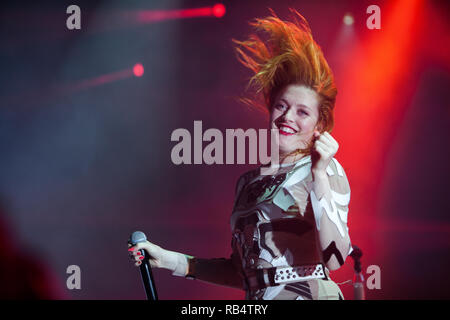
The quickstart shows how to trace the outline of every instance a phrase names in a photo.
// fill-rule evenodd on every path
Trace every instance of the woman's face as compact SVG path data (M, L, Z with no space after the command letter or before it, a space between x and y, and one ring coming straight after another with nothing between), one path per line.
M303 149L307 147L313 136L314 132L317 127L319 115L319 97L315 91L303 85L292 84L285 87L277 96L271 109L270 116L270 125L271 129L279 129L279 149L280 155L286 155L298 149Z

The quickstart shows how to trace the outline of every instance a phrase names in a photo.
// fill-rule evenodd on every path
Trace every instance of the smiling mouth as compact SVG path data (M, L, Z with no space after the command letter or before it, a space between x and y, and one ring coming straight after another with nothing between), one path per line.
M293 135L297 133L297 130L296 130L291 127L283 124L279 124L281 125L278 125L280 135L281 134L287 136Z

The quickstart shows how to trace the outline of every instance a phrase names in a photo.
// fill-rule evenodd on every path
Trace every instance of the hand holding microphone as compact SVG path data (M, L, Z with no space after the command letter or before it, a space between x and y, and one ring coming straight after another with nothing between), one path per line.
M158 268L162 268L163 263L162 262L162 248L146 240L145 241L136 243L133 247L132 243L128 244L129 248L128 250L130 254L135 261L135 266L140 266L144 258L143 249L147 252L149 260L151 267Z
M159 246L148 241L142 232L135 231L130 238L128 250L137 267L141 266L145 258L144 250L147 254L150 267L167 269L171 271L174 276L186 276L188 269L188 261L187 256L181 253L167 250L162 248Z

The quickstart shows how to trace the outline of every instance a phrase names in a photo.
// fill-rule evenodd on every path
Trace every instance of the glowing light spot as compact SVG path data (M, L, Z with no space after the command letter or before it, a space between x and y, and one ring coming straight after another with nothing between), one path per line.
M224 5L222 4L215 4L212 8L212 12L214 16L219 18L224 16L226 12L226 9Z
M144 68L142 64L138 63L139 64L135 64L133 68L133 74L137 77L141 77L144 73Z
M346 25L353 25L354 21L354 19L352 15L348 13L346 14L345 15L343 19L343 23Z

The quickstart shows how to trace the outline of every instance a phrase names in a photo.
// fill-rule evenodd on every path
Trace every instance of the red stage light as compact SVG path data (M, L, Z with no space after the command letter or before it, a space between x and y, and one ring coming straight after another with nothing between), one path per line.
M142 64L138 63L139 64L135 64L133 68L133 74L137 77L141 77L144 73L144 68Z
M212 9L212 12L214 16L219 18L224 16L226 11L225 6L222 4L215 4Z

